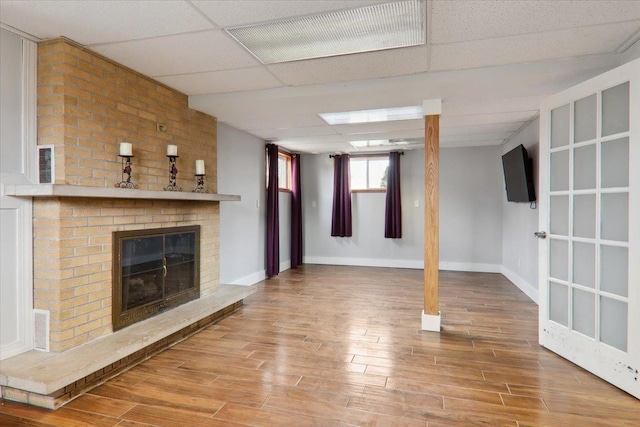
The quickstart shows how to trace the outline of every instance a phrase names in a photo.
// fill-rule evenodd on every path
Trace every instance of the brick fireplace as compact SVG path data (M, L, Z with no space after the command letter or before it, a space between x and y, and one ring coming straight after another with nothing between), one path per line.
M216 119L189 108L187 96L87 49L67 39L62 38L40 43L38 47L38 144L54 146L55 179L53 184L5 186L5 194L33 198L33 284L34 306L40 317L36 319L36 343L44 312L49 314L49 352L31 351L3 361L0 371L0 393L3 398L49 408L56 408L126 369L228 315L241 306L243 299L255 292L254 288L219 284L219 201L240 200L238 196L216 195ZM183 227L199 229L199 298L162 312L115 332L113 317L113 233L148 232L162 228L173 230ZM126 141L133 145L133 180L139 189L114 188L123 176L118 144ZM162 191L170 180L166 145L176 145L179 150L177 184L185 191ZM212 194L192 193L196 159L204 159L207 173L206 186Z
M121 179L121 164L118 156L119 142L126 141L133 144L133 180L144 190L161 190L169 181L166 146L170 144L179 146L178 183L187 190L193 186L194 165L195 159L206 159L208 189L216 191L216 119L188 108L187 96L86 49L64 38L41 43L38 48L38 144L54 145L55 158L55 184L111 188ZM34 199L34 308L50 312L50 349L54 352L62 352L112 332L112 232L193 225L201 225L201 253L200 291L203 296L215 291L218 285L218 203L175 200L80 198L51 197Z

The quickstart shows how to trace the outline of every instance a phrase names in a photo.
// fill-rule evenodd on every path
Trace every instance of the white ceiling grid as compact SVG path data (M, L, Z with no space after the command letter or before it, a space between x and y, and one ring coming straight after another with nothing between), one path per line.
M442 98L441 146L500 145L537 115L539 101L546 96L619 65L624 50L640 39L640 0L608 1L582 0L571 1L449 0L426 0L427 38L426 45L268 65L261 63L223 30L227 28L385 3L390 1L330 0L231 0L0 0L0 20L3 26L16 28L41 40L64 36L189 95L192 107L217 117L222 122L299 152L325 152L354 150L349 140L423 138L424 126L421 120L369 124L328 126L316 114L422 104L423 99ZM640 52L636 45L627 52Z

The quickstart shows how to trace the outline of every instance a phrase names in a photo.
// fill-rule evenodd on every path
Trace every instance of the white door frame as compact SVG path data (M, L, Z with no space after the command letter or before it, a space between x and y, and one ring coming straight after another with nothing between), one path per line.
M4 195L4 184L21 184L37 182L36 177L37 115L37 44L21 35L16 34L22 38L22 98L23 102L22 113L21 133L22 156L23 162L21 166L22 174L0 173L0 209L17 210L18 224L16 232L17 257L18 261L17 270L17 293L18 315L16 321L16 326L19 338L16 342L0 347L0 360L15 356L33 348L33 257L32 220L33 216L31 199L17 198ZM3 30L12 31L4 26Z

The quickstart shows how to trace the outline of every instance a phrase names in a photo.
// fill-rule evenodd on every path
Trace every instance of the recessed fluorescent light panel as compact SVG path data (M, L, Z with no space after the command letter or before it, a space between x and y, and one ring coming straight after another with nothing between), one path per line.
M405 107L400 107L365 110L344 112L324 113L320 113L319 116L330 125L351 124L392 121L420 119L423 118L422 106L407 106Z
M409 0L314 15L287 19L260 24L231 28L225 30L264 64L270 64L326 57L420 45L425 43L426 37L424 0Z

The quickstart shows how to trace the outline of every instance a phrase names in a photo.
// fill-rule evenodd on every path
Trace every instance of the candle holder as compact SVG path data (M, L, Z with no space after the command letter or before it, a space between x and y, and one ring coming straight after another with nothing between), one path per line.
M169 184L163 188L166 191L182 191L182 188L176 185L177 175L178 171L176 167L176 160L179 156L166 155L169 159Z
M131 155L118 155L121 159L122 167L122 181L113 185L117 188L123 188L138 189L138 185L131 182L132 168L131 158L135 157Z
M204 180L205 174L195 174L197 186L192 190L192 192L199 193L209 193L209 191L204 185Z

